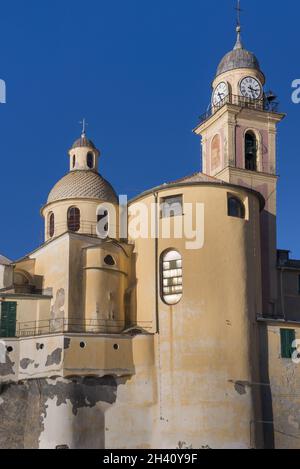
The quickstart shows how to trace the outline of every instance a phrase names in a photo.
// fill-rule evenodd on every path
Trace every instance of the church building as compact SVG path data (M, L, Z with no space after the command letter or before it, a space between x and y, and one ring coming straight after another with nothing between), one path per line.
M138 448L201 448L300 448L300 407L297 394L300 384L300 353L297 346L300 339L300 261L291 259L289 251L277 250L276 229L276 143L277 127L285 116L278 108L276 97L265 89L266 78L256 56L244 47L238 25L236 43L220 62L212 83L211 105L193 131L202 144L202 172L145 191L125 205L101 173L100 152L84 131L69 149L69 172L55 184L41 210L45 226L44 243L15 262L0 255L0 448L71 448L119 449ZM201 242L193 244L186 231L178 237L178 230L189 218ZM152 222L137 230L136 216L143 211L149 214Z

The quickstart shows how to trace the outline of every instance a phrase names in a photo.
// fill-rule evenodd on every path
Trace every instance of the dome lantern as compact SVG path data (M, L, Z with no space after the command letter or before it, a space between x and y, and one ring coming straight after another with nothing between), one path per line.
M81 170L98 172L98 163L100 152L96 147L92 141L87 138L86 133L86 122L84 118L82 122L83 126L82 132L80 138L75 141L69 151L70 161L70 171L74 171Z

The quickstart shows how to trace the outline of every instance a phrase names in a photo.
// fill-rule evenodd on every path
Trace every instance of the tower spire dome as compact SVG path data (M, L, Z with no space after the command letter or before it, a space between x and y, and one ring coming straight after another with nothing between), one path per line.
M265 80L264 76L260 68L259 62L255 55L251 52L245 49L242 42L241 35L241 14L242 10L240 4L240 0L237 0L237 6L234 8L237 12L237 24L236 29L237 37L235 45L233 49L224 56L219 64L216 75L216 77L225 73L229 71L241 69L249 69L257 71L261 74L261 78L264 82Z

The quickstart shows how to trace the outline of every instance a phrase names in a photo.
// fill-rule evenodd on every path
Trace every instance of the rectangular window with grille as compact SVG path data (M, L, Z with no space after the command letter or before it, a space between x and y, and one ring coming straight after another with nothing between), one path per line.
M161 218L169 218L183 215L183 199L182 195L177 195L179 196L174 196L162 198L160 202L161 212Z
M295 349L293 346L293 342L294 342L296 338L296 334L295 330L291 329L280 329L281 343L281 358L287 359L291 359Z

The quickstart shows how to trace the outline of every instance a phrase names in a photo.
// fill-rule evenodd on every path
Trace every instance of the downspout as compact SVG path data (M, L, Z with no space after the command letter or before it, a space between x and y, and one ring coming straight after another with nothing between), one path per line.
M159 264L158 253L158 200L158 193L154 191L153 196L154 194L155 204L155 257L155 305L156 327L156 332L158 335L160 331L159 322L159 284L159 270L158 262Z
M280 280L281 298L281 305L283 317L283 318L286 322L285 306L284 297L283 278L284 268L280 268Z

